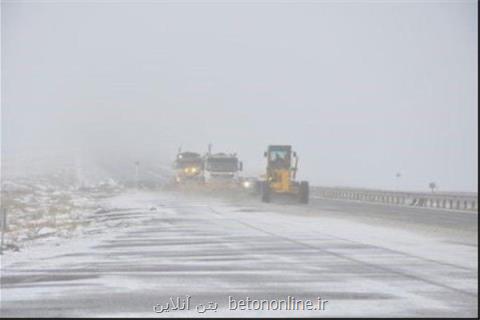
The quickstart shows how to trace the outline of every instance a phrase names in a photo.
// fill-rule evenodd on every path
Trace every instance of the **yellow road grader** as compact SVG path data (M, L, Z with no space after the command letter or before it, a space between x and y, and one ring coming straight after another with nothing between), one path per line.
M273 195L288 195L296 197L300 203L308 203L309 197L309 185L307 181L296 182L296 175L298 167L298 158L295 152L292 152L292 147L289 145L270 145L264 155L267 159L267 164L265 180L262 183L261 193L262 193L262 202L270 202Z

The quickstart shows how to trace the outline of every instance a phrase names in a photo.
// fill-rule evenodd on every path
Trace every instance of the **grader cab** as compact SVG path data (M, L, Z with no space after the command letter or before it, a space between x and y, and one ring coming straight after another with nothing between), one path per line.
M288 145L270 145L264 155L267 159L267 167L265 179L262 185L262 202L270 202L273 195L288 195L296 197L300 203L308 203L309 197L309 185L307 181L296 182L296 175L298 168L298 158L295 152L292 152L292 147Z

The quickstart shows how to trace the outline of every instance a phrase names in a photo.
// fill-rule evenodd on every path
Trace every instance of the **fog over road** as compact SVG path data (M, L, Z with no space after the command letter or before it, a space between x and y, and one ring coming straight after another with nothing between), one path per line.
M2 223L0 317L101 316L179 317L184 316L314 316L403 317L407 316L478 317L478 188L478 1L472 1L133 1L0 1L1 54L0 219ZM324 302L325 310L266 309L233 307L228 299L278 302L286 300ZM296 203L275 199L271 204L244 193L244 188L263 192L264 200L278 192L299 193ZM240 187L241 192L210 192L227 185ZM188 309L170 305L176 298L189 300ZM367 200L371 203L337 199Z
M131 191L109 200L105 205L106 209L93 214L98 220L106 221L107 225L92 226L84 236L63 242L47 241L17 253L3 255L1 316L259 316L478 316L477 266L477 214L407 208L314 199L307 207L294 204L264 204L253 198L239 199L214 198L170 192L139 192ZM298 311L263 310L237 311L229 309L228 296L238 299L259 299L278 300L292 297L316 301L318 296L327 301L326 310ZM191 296L191 310L154 313L155 304L165 305L171 298ZM194 306L210 302L218 303L218 309L199 313Z

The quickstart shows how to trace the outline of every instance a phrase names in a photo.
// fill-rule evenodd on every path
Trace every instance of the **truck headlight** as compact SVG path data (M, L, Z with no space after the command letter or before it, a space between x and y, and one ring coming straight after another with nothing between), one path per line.
M251 182L249 181L244 181L243 183L243 187L248 188L250 188L251 184Z

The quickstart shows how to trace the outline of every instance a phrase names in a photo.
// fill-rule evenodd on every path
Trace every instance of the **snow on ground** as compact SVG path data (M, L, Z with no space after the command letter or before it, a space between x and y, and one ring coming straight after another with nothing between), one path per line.
M97 200L98 209L89 215L93 222L83 228L84 232L69 240L54 239L38 242L20 252L7 252L2 262L2 315L103 316L329 316L474 316L478 311L476 282L478 269L476 246L460 244L437 237L429 236L394 225L376 225L337 218L335 212L316 211L314 204L306 208L296 205L285 206L172 193L126 191L116 195ZM321 296L330 301L327 311L233 311L228 309L227 299L228 294L239 298L280 299L290 295L301 298ZM219 302L218 311L201 314L194 310L155 314L152 307L156 304L165 304L169 297L191 295L193 303ZM301 214L306 210L315 210L315 215ZM335 209L344 210L340 201Z
M54 227L43 227L36 233L36 237L27 239L29 241L18 242L22 245L21 249L10 249L17 247L11 245L7 242L7 248L11 250L5 250L1 266L5 268L20 262L34 262L36 266L44 266L49 264L49 260L44 256L54 252L55 256L74 252L88 248L102 240L109 239L118 231L145 222L136 214L139 212L160 210L152 199L152 194L148 192L140 192L133 190L124 190L120 192L99 198L91 199L88 206L79 207L74 221L68 220L67 216L63 217L62 224L58 224ZM9 236L17 230L10 225L22 228L14 222L10 224L7 240L11 242ZM166 208L161 208L162 212L167 213L171 211ZM73 224L67 229L62 229L70 223ZM30 230L24 230L23 234L29 234ZM25 221L20 218L13 221Z
M92 184L77 186L58 174L57 175L25 177L2 181L2 207L7 211L7 227L5 235L4 251L19 251L37 241L47 238L70 238L80 232L83 227L91 223L88 215L100 209L102 199L110 197L120 192L124 189L112 179L101 180Z

